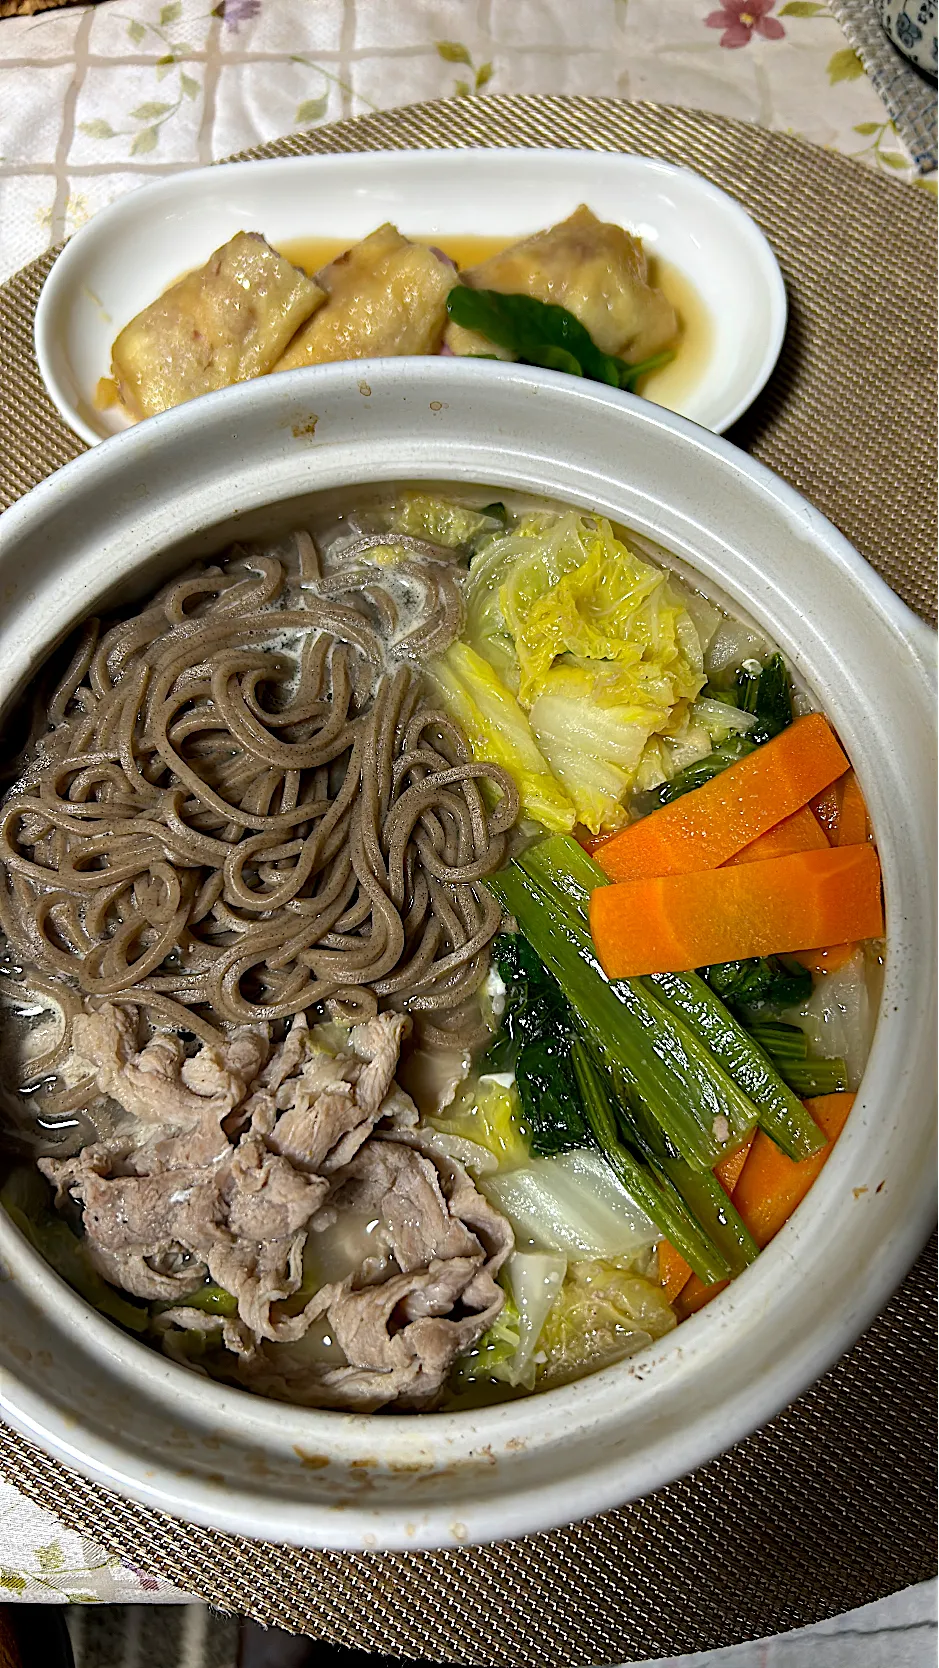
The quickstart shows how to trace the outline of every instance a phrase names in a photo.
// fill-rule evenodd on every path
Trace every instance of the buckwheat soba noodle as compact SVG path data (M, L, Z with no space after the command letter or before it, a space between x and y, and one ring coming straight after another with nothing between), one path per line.
M596 517L541 508L512 512L413 493L347 520L319 544L305 528L277 547L240 549L175 577L138 610L81 625L66 668L40 690L31 739L0 809L4 1112L12 1165L0 1196L13 1220L69 1282L104 1314L193 1370L300 1404L368 1409L456 1406L548 1386L631 1353L683 1318L658 1248L664 1240L705 1285L741 1271L757 1249L731 1202L717 1216L686 1181L752 1140L758 1123L791 1157L808 1156L827 1139L799 1096L849 1101L866 1052L868 940L880 937L872 911L845 936L861 944L836 975L855 1028L827 1036L810 969L766 948L658 989L669 969L641 963L642 921L634 908L624 929L641 976L612 984L588 896L609 878L583 847L611 835L611 854L643 818L790 735L802 724L781 657ZM819 714L815 742L837 781L848 764ZM736 1074L720 1026L747 1055ZM711 1028L697 1033L702 986Z
M92 620L48 708L52 731L16 794L6 800L0 832L3 929L20 954L90 997L134 998L153 1015L218 1043L220 1025L280 1020L328 1000L335 1017L368 1019L383 1005L426 1015L425 1038L468 1045L480 1028L472 1013L483 953L499 922L500 909L475 883L500 865L519 804L514 784L497 766L473 763L464 739L406 665L386 670L382 638L363 612L333 599L339 587L311 579L313 542L303 534L304 579L289 585L283 562L261 555L170 583L141 615L102 631ZM436 606L395 645L399 654L455 636L461 617L452 581L425 555L417 572ZM397 623L394 597L354 569L337 577L390 625ZM497 789L497 809L486 809L480 779Z

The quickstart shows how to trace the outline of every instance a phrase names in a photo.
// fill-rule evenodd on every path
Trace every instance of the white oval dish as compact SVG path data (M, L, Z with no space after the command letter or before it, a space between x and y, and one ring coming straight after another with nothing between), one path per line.
M98 381L110 373L111 346L120 329L182 273L204 263L212 251L242 229L261 231L275 245L305 236L357 240L389 218L409 235L432 240L471 233L513 240L567 216L581 201L641 236L648 252L669 262L694 285L711 320L711 343L698 375L679 403L683 416L721 433L751 404L775 366L786 329L786 293L776 259L762 232L734 199L690 170L649 158L579 151L474 149L312 156L227 165L177 174L131 192L103 211L69 241L46 280L36 310L35 341L38 363L49 394L70 427L91 445L128 425L118 410L98 411L93 404Z
M139 596L194 555L295 525L315 494L364 482L431 479L532 492L603 511L658 541L699 574L704 587L769 633L833 719L858 773L878 838L887 898L888 960L877 1030L858 1100L835 1152L803 1205L752 1268L700 1314L642 1354L560 1390L473 1413L363 1416L296 1409L213 1384L162 1358L91 1311L35 1254L0 1210L0 1406L6 1419L38 1444L112 1489L202 1525L293 1544L363 1549L446 1546L523 1535L647 1494L732 1444L803 1390L857 1337L911 1264L932 1222L934 1179L934 639L820 513L744 453L648 403L534 369L429 360L384 360L303 370L231 389L158 417L76 460L20 501L0 521L0 711L70 625L103 602Z

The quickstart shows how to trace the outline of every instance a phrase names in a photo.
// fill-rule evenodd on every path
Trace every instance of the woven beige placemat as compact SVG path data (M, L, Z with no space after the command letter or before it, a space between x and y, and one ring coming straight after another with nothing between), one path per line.
M767 234L780 261L790 300L790 325L780 361L767 388L730 436L793 484L831 518L914 609L935 620L935 204L927 192L888 180L855 163L792 138L711 114L603 99L508 96L419 104L294 135L244 154L253 157L446 146L562 145L603 150L630 150L685 163L739 198ZM10 503L43 476L84 448L56 414L40 383L31 347L35 300L57 251L51 250L0 288L0 507Z
M484 1549L429 1553L351 1555L293 1551L182 1525L92 1486L0 1427L0 1472L71 1526L216 1605L352 1646L442 1662L569 1668L704 1649L797 1627L882 1596L934 1573L935 1247L929 1248L872 1328L811 1391L763 1429L709 1465L643 1501L566 1529ZM731 436L797 486L840 526L901 595L927 619L935 613L934 280L935 213L927 194L893 184L802 142L711 115L603 100L511 97L431 103L335 125L259 148L254 156L459 145L561 145L641 152L687 163L741 199L773 242L790 292L791 326L779 366L764 394ZM31 349L32 310L54 251L0 287L0 503L6 504L84 448L61 423L42 390Z

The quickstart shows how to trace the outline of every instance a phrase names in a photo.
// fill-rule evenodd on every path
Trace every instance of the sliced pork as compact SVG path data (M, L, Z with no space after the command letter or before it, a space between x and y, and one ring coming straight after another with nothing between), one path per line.
M304 1405L350 1406L366 1412L391 1404L403 1409L425 1409L438 1401L456 1357L475 1345L500 1312L505 1297L495 1278L513 1247L512 1229L478 1192L462 1166L437 1149L429 1132L386 1134L380 1129L335 1179L327 1206L312 1223L311 1244L336 1221L378 1215L378 1241L390 1255L361 1262L355 1272L320 1288L308 1319L322 1323L293 1347L263 1348L238 1364L238 1378L253 1389Z
M476 1343L498 1314L505 1298L495 1277L512 1248L511 1228L478 1193L462 1166L436 1149L432 1134L416 1130L417 1111L394 1077L409 1018L387 1013L350 1029L342 1046L299 1016L274 1050L257 1032L246 1030L187 1059L181 1040L161 1033L138 1049L134 1011L109 1004L75 1021L76 1049L95 1072L99 1089L126 1114L112 1138L86 1146L75 1158L40 1160L61 1204L81 1207L87 1252L101 1275L136 1297L169 1305L154 1321L166 1353L190 1362L185 1333L232 1362L227 1375L253 1388L309 1405L425 1408L439 1398L456 1357ZM209 1280L235 1301L234 1315L207 1313L199 1298Z

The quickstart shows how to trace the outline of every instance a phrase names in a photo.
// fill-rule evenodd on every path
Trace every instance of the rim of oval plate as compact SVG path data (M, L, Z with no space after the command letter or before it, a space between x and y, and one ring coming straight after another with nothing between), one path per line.
M65 246L46 279L37 304L34 335L37 360L48 394L70 428L91 446L130 425L118 408L96 409L97 382L111 372L111 346L120 329L184 273L197 267L239 230L259 230L276 246L307 238L356 241L387 219L399 224L407 236L439 242L475 236L513 241L564 218L585 200L601 218L622 224L694 294L699 339L690 360L679 355L648 393L652 401L720 434L741 416L766 384L777 361L787 327L787 296L779 265L769 242L742 205L722 189L684 166L639 155L566 149L467 149L326 154L217 165L168 176L127 194L93 217Z

